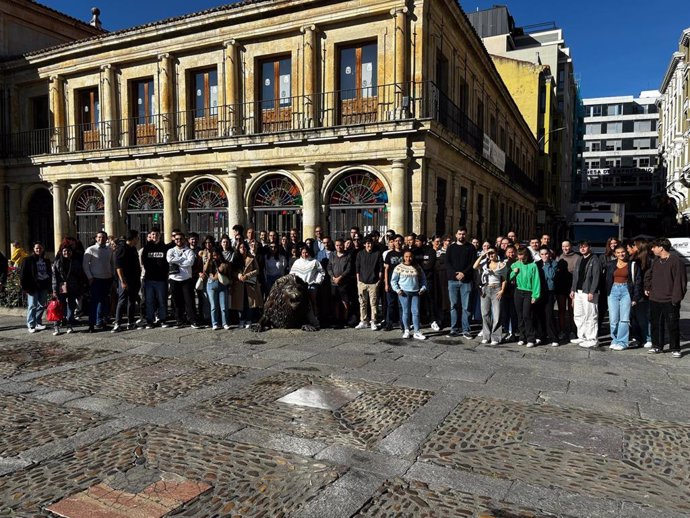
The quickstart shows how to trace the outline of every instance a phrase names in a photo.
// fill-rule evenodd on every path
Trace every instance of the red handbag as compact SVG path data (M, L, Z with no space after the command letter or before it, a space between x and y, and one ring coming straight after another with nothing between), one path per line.
M49 302L47 306L47 320L50 322L60 322L64 317L64 311L63 304L56 298L52 298Z

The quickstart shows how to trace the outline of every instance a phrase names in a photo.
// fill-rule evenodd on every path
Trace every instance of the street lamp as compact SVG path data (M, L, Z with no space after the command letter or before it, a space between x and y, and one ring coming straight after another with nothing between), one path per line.
M537 142L540 147L540 150L543 152L545 145L548 141L550 137L551 134L561 131L567 128L568 127L563 127L557 128L548 132L548 134L544 135L539 138Z

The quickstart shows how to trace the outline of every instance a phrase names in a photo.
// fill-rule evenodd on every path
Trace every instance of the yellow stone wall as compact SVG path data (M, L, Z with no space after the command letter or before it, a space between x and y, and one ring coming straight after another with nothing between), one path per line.
M130 117L130 85L133 80L153 77L158 104L179 111L187 109L189 72L200 68L217 66L220 105L231 99L234 84L238 103L252 103L257 100L257 64L264 58L290 54L292 61L292 95L308 94L311 83L317 92L337 91L338 48L346 44L377 41L379 87L399 80L434 81L437 53L442 53L449 62L449 97L457 101L462 81L468 83L468 116L477 121L480 102L484 103L484 129L489 133L491 116L506 135L505 151L534 180L537 161L537 142L464 14L451 0L420 0L410 4L397 0L359 0L332 2L326 5L309 0L292 0L241 6L124 32L33 55L27 64L10 64L12 80L26 102L30 95L51 90L52 121L58 127L76 124L77 94L83 88L98 87L102 114L109 112L113 120ZM486 238L499 231L497 219L490 214L491 201L506 211L513 207L516 217L503 225L519 225L523 236L534 231L535 197L517 187L466 144L436 121L403 118L402 98L430 91L402 84L382 119L374 124L327 127L273 134L229 135L222 138L83 151L54 148L51 154L33 156L23 165L6 165L5 182L21 194L10 209L22 213L35 186L51 186L62 202L54 208L55 238L74 232L74 201L83 187L94 186L106 195L106 231L121 234L130 190L145 180L159 187L166 201L165 232L183 224L187 196L194 184L203 179L216 180L228 194L230 217L251 224L253 196L261 180L271 174L283 174L294 180L303 195L303 234L312 236L314 225L327 225L330 189L346 171L365 170L380 178L388 193L388 224L400 232L411 230L430 234L435 231L437 178L447 180L445 231L451 234L459 223L459 198L462 187L470 191L466 225ZM172 75L171 99L158 98L168 60ZM28 115L13 130L31 129ZM476 211L479 194L485 198L483 214ZM237 62L234 68L228 53L237 48ZM326 108L332 108L333 96L323 101ZM108 96L112 96L113 109L108 110Z

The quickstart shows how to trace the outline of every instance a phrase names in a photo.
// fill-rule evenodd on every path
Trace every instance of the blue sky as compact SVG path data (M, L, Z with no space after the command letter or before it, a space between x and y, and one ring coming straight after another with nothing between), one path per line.
M641 90L658 89L672 54L676 50L682 30L690 26L690 8L687 0L580 0L575 2L563 0L513 0L502 3L508 7L518 26L554 21L564 32L566 43L571 49L576 74L580 81L583 97L593 97L619 95L638 95ZM115 30L229 3L223 0L150 0L146 2L139 0L38 0L42 3L80 19L89 21L91 6L96 5L102 10L101 18L106 29ZM496 0L459 0L466 11L488 8L501 2Z

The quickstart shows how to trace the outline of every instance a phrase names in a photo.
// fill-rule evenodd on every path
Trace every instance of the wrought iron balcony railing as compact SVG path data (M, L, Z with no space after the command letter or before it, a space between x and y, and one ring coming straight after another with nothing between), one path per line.
M193 109L176 112L43 129L0 135L0 156L4 158L18 158L78 152L96 152L104 150L273 134L301 131L356 127L398 121L435 120L472 149L481 159L484 131L468 117L465 110L458 106L432 82L410 82L403 84L392 84L366 88L329 92L218 106L207 109ZM507 181L519 185L531 193L538 195L535 182L507 157L504 175Z

